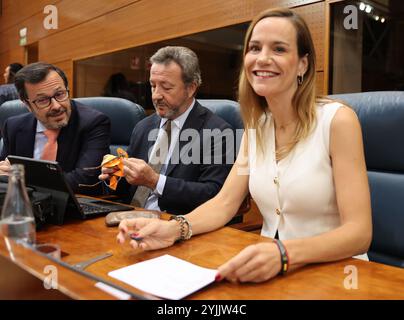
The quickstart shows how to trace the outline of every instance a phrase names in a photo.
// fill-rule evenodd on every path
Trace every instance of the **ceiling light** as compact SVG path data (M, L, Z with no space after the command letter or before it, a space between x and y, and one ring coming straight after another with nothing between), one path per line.
M379 16L375 16L374 18L377 22L379 20Z
M370 5L366 5L365 11L366 13L370 13L372 11L372 7Z
M362 11L364 11L366 6L362 1L359 6L359 9Z
M382 23L384 23L385 22L385 18L383 16L380 21Z

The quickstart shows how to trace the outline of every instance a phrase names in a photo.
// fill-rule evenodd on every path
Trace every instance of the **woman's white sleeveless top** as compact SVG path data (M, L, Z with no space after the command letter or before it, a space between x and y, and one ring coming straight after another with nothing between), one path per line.
M317 123L311 134L305 139L298 143L288 156L277 162L275 155L275 132L274 123L271 114L267 114L266 121L262 121L264 142L267 151L264 156L258 156L258 149L254 135L250 134L248 139L249 157L249 190L263 217L263 224L261 235L274 238L277 231L280 240L310 237L321 234L339 227L341 223L337 203L329 148L330 140L330 128L333 117L342 104L335 102L317 106ZM363 254L355 258L368 260L367 255Z
M331 122L337 110L342 106L338 103L330 103L317 107L317 123L311 134L305 139L298 143L288 156L277 162L275 156L275 134L274 123L271 114L267 114L266 120L263 124L263 133L266 152L264 156L259 156L258 148L255 144L255 137L251 134L248 139L249 149L249 167L250 171L249 188L251 194L263 216L263 226L261 235L274 238L277 230L281 240L314 236L336 228L341 224L337 205L329 147L330 129Z

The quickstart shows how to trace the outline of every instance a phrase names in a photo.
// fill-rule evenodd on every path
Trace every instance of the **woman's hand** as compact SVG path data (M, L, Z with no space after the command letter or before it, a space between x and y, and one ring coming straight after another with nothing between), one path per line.
M117 243L124 244L126 239L132 239L129 243L134 249L139 248L146 250L151 250L163 248L171 246L178 238L180 233L180 230L178 222L174 220L168 221L164 221L159 219L141 218L137 218L133 219L126 219L122 221L119 226L119 233L117 237Z
M248 246L227 262L218 268L218 274L216 279L219 280L225 278L232 282L263 282L278 275L281 269L281 256L276 243L260 243Z

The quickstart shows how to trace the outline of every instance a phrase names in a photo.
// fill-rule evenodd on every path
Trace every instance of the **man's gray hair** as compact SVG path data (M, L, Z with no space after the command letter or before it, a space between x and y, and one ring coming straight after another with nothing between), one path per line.
M167 46L158 50L150 59L151 64L152 63L168 65L170 62L174 62L178 64L182 70L182 75L183 81L186 85L194 83L199 87L202 83L200 70L198 58L196 54L190 49L186 47L176 46Z

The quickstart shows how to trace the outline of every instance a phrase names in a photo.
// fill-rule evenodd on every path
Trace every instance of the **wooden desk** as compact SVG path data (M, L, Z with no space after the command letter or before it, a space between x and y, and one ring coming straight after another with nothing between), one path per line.
M106 252L112 252L113 256L92 265L85 270L89 272L136 293L140 291L111 278L107 275L110 271L161 255L166 253L191 262L204 267L215 268L234 255L247 245L268 240L258 235L237 230L227 227L211 233L194 237L190 240L165 249L149 252L131 249L129 245L121 246L116 243L117 228L107 228L104 223L104 218L98 218L93 220L69 222L63 226L49 226L37 234L38 242L58 243L67 255L61 259L68 263L73 264ZM404 292L402 288L404 284L404 270L384 265L353 259L349 259L339 262L307 266L284 277L278 277L267 282L259 284L232 284L228 282L215 283L188 297L188 299L404 299ZM86 299L106 299L110 296L93 287L94 282L76 275L72 271L61 268L59 270L60 278L63 283L63 293L73 298ZM45 257L35 257L34 252L22 259L20 252L19 264L36 276L41 278ZM343 272L346 266L355 266L358 271L358 289L345 289L344 280L348 275ZM0 255L10 259L10 255L4 243L4 239L0 237Z

